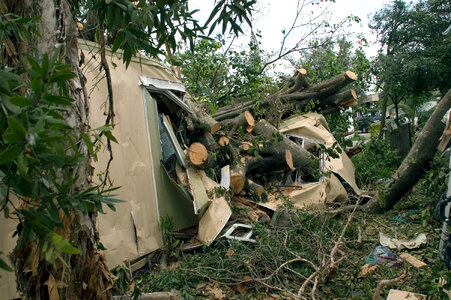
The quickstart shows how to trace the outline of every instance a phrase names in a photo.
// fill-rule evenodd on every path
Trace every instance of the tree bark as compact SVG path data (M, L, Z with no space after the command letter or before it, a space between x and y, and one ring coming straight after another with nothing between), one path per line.
M302 148L297 144L289 139L286 135L280 134L276 128L268 122L262 118L255 126L252 132L252 134L257 136L260 135L264 136L270 142L267 146L258 151L261 156L273 156L286 157L286 150L289 150L291 152L291 156L294 168L299 168L304 170L308 170L311 163L312 156L308 151ZM285 162L286 160L282 160Z
M224 130L231 134L235 133L239 128L243 128L247 132L251 132L253 128L255 125L255 121L252 115L249 111L246 111L232 119L228 119L221 121L221 125Z
M390 210L402 197L408 193L411 189L425 173L429 168L432 161L435 155L439 141L444 129L444 125L441 121L444 115L451 107L451 88L442 99L429 119L414 144L410 151L390 180L386 185L386 191L385 195L379 195L373 198L366 206L366 210L381 211Z
M348 90L333 95L325 98L321 101L321 106L325 107L331 105L343 105L351 103L355 103L357 100L357 95L354 89L350 89L352 90Z
M186 94L184 99L193 110L193 114L188 115L186 120L187 124L188 130L192 131L196 129L199 130L204 130L210 132L213 136L220 128L220 123L211 117L211 116L204 112L200 106L192 100L189 94Z
M271 104L274 100L279 98L284 104L293 103L302 106L309 104L312 100L319 103L318 109L322 107L322 102L324 98L331 97L326 101L337 107L333 100L340 102L341 106L345 106L345 103L339 101L333 97L338 92L347 85L357 80L357 76L352 72L348 71L317 84L309 86L304 76L307 73L305 69L300 69L293 77L287 81L287 85L276 93L269 96L259 102L260 107L265 107ZM220 121L236 117L237 116L246 110L252 112L254 104L252 101L248 101L237 106L231 107L226 107L222 108L213 116L216 120ZM350 105L355 102L352 101L346 104ZM343 97L347 95L345 94L339 97Z
M205 169L212 167L213 161L208 153L206 146L201 143L197 142L195 142L190 145L188 149L188 156L189 160L192 164L198 168Z
M59 294L61 299L108 299L110 295L109 291L113 282L113 277L104 263L104 257L98 249L98 236L96 228L96 221L97 214L95 210L86 216L76 211L72 212L70 218L63 218L64 227L61 234L82 252L77 255L64 255L64 259L70 266L70 270L57 260L52 264L45 260L38 241L23 243L20 238L11 256L14 266L18 290L25 298L30 299L48 298ZM69 1L63 0L56 2L52 0L26 0L20 7L21 11L14 10L9 6L10 11L27 17L41 16L38 22L41 37L35 36L27 52L30 54L45 53L52 57L56 45L61 45L60 55L77 76L68 86L69 93L74 102L71 110L66 112L66 121L75 131L79 138L77 142L79 152L85 155L87 159L71 170L74 177L78 178L71 192L88 189L92 184L91 175L90 158L85 144L78 134L82 132L89 133L89 111L87 94L83 77L78 67L77 32L77 25L72 16L72 10ZM35 268L30 271L32 261Z
M388 97L384 96L382 104L381 113L380 130L379 134L379 138L382 138L383 133L385 126L386 117L387 107L387 98Z

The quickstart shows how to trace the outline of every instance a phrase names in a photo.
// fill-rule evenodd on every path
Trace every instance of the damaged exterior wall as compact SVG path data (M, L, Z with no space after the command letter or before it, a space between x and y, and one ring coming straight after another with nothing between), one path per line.
M107 58L109 62L114 96L114 134L119 144L112 143L113 157L109 171L109 177L114 187L121 187L115 192L115 197L124 201L116 205L116 213L105 207L106 214L98 216L98 229L101 241L106 249L106 264L111 268L130 260L134 260L163 246L160 228L160 217L170 216L174 219L175 229L185 228L198 223L192 206L184 192L174 187L174 182L169 179L160 162L162 155L155 102L140 81L141 76L158 79L169 86L181 86L180 82L168 68L156 61L144 57L133 58L127 70L119 57L113 56L107 50ZM79 51L83 51L85 58L81 68L87 80L86 86L90 101L90 127L94 129L104 125L107 100L107 89L103 71L99 69L98 44L79 40ZM0 222L0 250L6 255L14 248L16 240L11 237L17 225L13 220L6 220L2 218ZM14 273L0 270L0 299L9 299L17 297ZM98 161L93 162L93 180L101 182L97 175L105 171L109 155L104 145L98 153Z
M114 187L120 187L116 192L116 198L125 201L116 205L116 212L109 210L98 218L98 228L101 241L106 249L107 264L111 269L127 260L132 260L163 247L158 218L170 216L174 221L176 230L197 224L197 219L194 215L192 205L182 191L175 188L161 164L162 154L156 105L155 101L140 82L140 76L158 79L164 82L181 84L169 69L156 61L145 58L133 58L127 70L120 59L108 53L112 62L110 68L114 99L114 134L119 144L112 143L113 159L110 166L109 175ZM90 120L91 128L96 128L104 125L107 100L106 79L99 80L104 74L99 68L99 62L91 56L97 52L95 43L82 41L79 47L89 62L82 70L87 79L87 87L90 100ZM98 154L99 162L93 162L95 175L104 172L110 155L105 146Z
M10 219L6 220L1 215L0 220L0 250L2 253L2 258L7 262L10 267L12 266L7 258L6 260L8 254L13 250L15 246L17 241L17 237L12 238L12 236L16 229L18 222L15 220ZM15 276L14 272L8 272L0 268L0 299L9 299L19 297L19 294L17 293L16 286ZM16 202L16 197L10 197L10 201ZM18 205L15 202L14 205Z
M283 192L291 198L291 202L298 208L303 208L309 206L319 206L323 205L327 202L342 200L347 197L347 192L340 181L337 176L340 176L353 190L357 195L361 195L361 191L358 187L355 180L355 167L343 149L337 158L333 158L329 157L324 160L325 171L331 171L331 173L323 176L319 182L305 184L298 188L291 188ZM323 144L327 147L332 147L336 141L329 129L327 123L322 115L314 113L306 113L308 114L298 115L286 120L280 125L280 132L285 134L309 139ZM258 203L262 206L274 210L283 203L272 195L266 203Z

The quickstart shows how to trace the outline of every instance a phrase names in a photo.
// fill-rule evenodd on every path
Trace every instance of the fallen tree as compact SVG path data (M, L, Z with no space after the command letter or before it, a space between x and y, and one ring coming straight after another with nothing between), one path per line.
M340 91L349 84L357 80L356 74L351 71L347 71L315 85L310 85L307 81L306 77L307 71L299 68L293 76L286 81L284 86L277 92L268 96L258 103L260 107L265 107L269 106L277 100L281 101L285 108L285 110L289 110L291 106L288 104L295 104L300 107L305 107L313 102L315 105L314 109L318 112L323 113L329 113L335 111L341 107L345 107L357 104L357 97L356 92L352 89L341 92ZM245 111L253 112L255 104L253 100L235 105L227 106L219 109L219 111L213 115L214 119L220 121L236 117ZM284 110L282 114L287 113Z
M194 111L180 118L180 111L174 119L176 131L182 132L181 128L185 128L189 131L184 142L188 149L187 158L192 166L218 175L222 166L230 165L231 170L230 177L234 193L243 195L243 193L260 197L264 191L263 186L265 182L261 182L262 176L265 180L275 174L287 174L294 171L315 181L316 175L311 175L316 172L319 166L317 156L313 155L314 149L306 149L299 143L280 133L276 127L281 119L290 117L294 113L293 106L306 110L311 109L314 102L313 109L321 113L328 113L357 103L357 93L352 89L344 89L347 85L357 80L357 76L351 71L344 72L320 83L312 85L308 83L306 69L298 69L292 77L288 78L278 92L268 96L259 102L259 107L265 107L264 112L258 115L264 118L256 121L253 115L255 102L251 101L222 108L212 116L208 115L207 110L195 103L188 96L187 101ZM280 114L275 121L270 115L266 120L266 112L277 106Z
M439 141L444 129L444 125L441 121L444 115L451 107L451 88L442 99L429 119L408 154L403 161L390 180L386 185L386 192L382 195L378 195L365 205L365 210L370 211L384 211L389 210L403 197L404 197L425 173L428 169L435 155Z

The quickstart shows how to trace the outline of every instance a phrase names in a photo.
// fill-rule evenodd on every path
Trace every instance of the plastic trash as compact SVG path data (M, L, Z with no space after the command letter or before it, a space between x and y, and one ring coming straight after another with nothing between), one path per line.
M365 258L365 262L366 264L375 265L385 265L389 267L396 267L402 264L403 260L398 257L388 249L386 247L382 246L378 246Z

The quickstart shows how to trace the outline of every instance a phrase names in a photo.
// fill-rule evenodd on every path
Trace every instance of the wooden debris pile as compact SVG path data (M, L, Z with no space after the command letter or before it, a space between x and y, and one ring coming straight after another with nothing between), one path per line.
M307 178L318 166L314 165L314 156L309 150L288 137L280 133L275 126L264 119L256 121L252 115L253 103L248 102L231 107L224 107L212 118L197 107L194 114L185 118L189 135L187 142L188 148L188 159L193 166L205 170L210 170L228 165L231 169L230 178L234 193L243 195L243 189L246 194L260 197L264 190L261 179L265 175L279 173L283 171L299 171ZM340 91L358 78L353 72L348 71L316 85L311 85L307 82L305 69L299 69L294 76L286 81L286 85L278 92L265 98L259 105L268 107L277 96L288 107L288 103L294 103L299 107L305 106L314 101L319 113L328 113L357 103L356 92L352 89ZM284 116L291 116L286 111Z
M196 212L204 212L211 202L224 197L216 195L214 190L221 187L227 190L230 195L244 196L257 201L263 196L267 197L267 192L273 192L275 187L291 187L321 180L321 148L309 139L282 134L276 127L265 119L255 120L252 113L254 105L251 101L232 106L221 108L213 117L209 115L197 104L190 100L189 95L184 95L184 101L193 110L189 113L185 110L169 107L163 95L154 94L154 99L160 100L159 108L170 121L183 153L178 153L177 157L186 157L185 161L175 160L164 163L180 184L185 185L193 198ZM298 107L304 107L314 102L317 112L325 114L357 103L357 97L355 91L351 89L343 91L346 86L358 79L354 72L348 71L318 84L310 85L306 78L307 71L300 68L277 93L268 96L258 105L269 108L276 101L286 107L281 114L281 118L289 118L292 114L289 108L294 104ZM198 192L191 182L204 182L204 187L207 192ZM184 168L188 176L188 182L184 179Z

